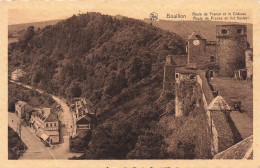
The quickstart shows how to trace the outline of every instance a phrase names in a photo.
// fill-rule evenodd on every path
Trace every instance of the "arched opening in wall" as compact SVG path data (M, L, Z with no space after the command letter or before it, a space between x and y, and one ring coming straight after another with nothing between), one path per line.
M179 73L176 73L175 76L176 79L180 78L179 77Z
M195 79L195 75L193 74L192 73L189 77L191 78L189 79Z
M222 29L221 33L223 34L227 34L227 30L226 29Z
M242 29L237 29L237 33L240 34L242 34Z

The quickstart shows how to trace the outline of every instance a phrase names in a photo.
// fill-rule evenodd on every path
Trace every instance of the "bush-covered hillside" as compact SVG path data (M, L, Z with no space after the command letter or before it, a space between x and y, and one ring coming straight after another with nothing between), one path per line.
M28 27L27 31L18 43L13 43L9 45L9 73L17 68L21 68L28 73L23 82L47 91L56 95L60 95L68 99L75 97L85 97L91 100L94 105L98 118L98 127L93 131L90 143L86 148L86 159L145 159L176 158L180 155L173 157L167 153L167 146L164 135L158 126L160 116L164 111L161 104L155 103L161 94L163 75L163 68L166 56L170 54L183 54L185 51L184 46L184 41L176 34L164 31L144 22L127 18L117 19L113 17L96 13L87 13L72 17L53 26L47 26L40 30L34 30L34 27Z
M50 107L54 102L54 101L49 95L41 94L36 91L28 89L13 83L9 82L8 85L8 111L10 112L14 112L15 110L15 103L19 101L24 101L26 102L33 107Z
M16 160L24 153L27 148L26 144L22 141L21 140L19 136L12 128L8 126L8 159L11 160ZM19 150L19 147L21 148ZM23 150L20 151L20 150L21 149ZM18 145L22 145L20 146Z

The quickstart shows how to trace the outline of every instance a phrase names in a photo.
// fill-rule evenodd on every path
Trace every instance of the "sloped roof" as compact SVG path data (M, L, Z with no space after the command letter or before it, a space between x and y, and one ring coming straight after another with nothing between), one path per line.
M86 116L83 117L79 119L76 123L77 124L90 124L92 120L92 118L86 115Z
M242 141L232 146L226 150L215 155L213 159L252 159L253 155L253 135L250 136Z
M175 67L175 72L183 74L197 74L197 71L196 70L183 67L177 67L176 69Z
M21 69L16 69L16 70L11 73L26 73Z
M50 106L51 111L52 110L56 109L57 105L60 105L56 102L54 103Z
M18 101L16 104L20 106L25 106L27 103L23 101Z
M45 121L48 122L53 122L58 121L57 114L55 113L50 113L46 119Z
M189 36L188 40L193 39L206 39L206 37L200 32L194 32Z
M208 110L215 111L230 110L231 110L231 108L228 104L224 99L222 96L219 96L215 97L209 105L208 108Z
M50 108L42 108L40 112L44 117L46 119L50 114Z
M71 138L74 138L72 139L78 138L83 139L87 134L89 130L85 131L81 130Z
M58 118L56 113L52 112L51 112L50 108L41 108L43 109L38 109L38 111L33 113L32 115L37 116L43 121L46 122L54 122L58 121Z

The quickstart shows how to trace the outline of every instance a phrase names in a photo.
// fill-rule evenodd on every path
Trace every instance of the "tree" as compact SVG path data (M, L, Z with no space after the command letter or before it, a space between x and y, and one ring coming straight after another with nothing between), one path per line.
M138 137L138 141L136 144L134 149L130 152L128 154L126 158L129 159L164 159L167 157L167 153L165 149L165 145L163 141L163 137L159 133L152 131L147 131L149 132L145 132L145 134L141 135Z

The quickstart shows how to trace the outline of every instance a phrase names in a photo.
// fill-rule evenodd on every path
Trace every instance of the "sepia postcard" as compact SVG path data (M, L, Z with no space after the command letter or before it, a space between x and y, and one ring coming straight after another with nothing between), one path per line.
M0 110L2 115L1 120L0 167L7 168L64 168L79 168L83 167L96 168L128 168L237 167L260 168L260 121L258 92L260 88L259 81L259 56L260 0L233 0L229 1L219 0L210 1L202 0L195 1L187 0L149 0L145 1L135 0L62 0L8 1L1 0L0 5L0 55L1 60L0 93L1 101Z

